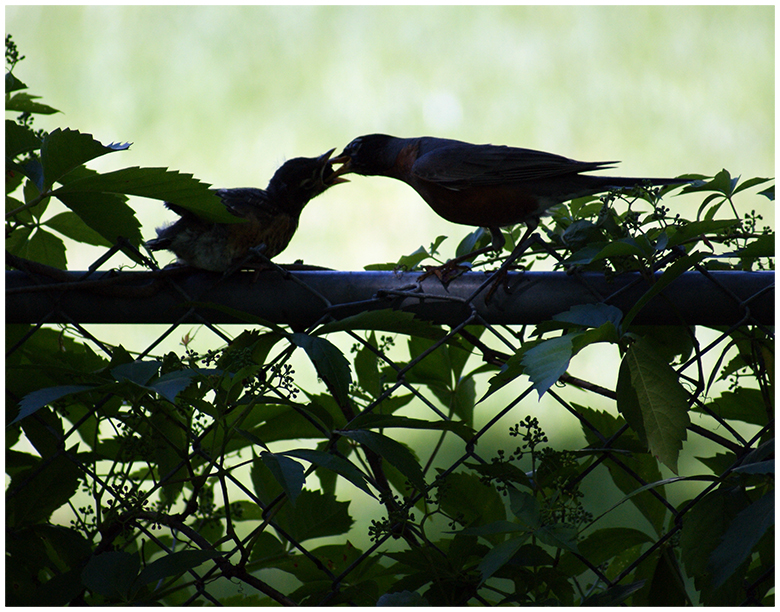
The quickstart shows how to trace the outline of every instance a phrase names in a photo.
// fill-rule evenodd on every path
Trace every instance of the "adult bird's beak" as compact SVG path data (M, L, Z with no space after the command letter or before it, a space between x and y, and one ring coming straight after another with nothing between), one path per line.
M344 163L351 159L347 156L343 156L331 159L330 160L330 155L335 151L335 147L319 157L318 159L323 165L323 174L322 179L324 183L330 186L341 183L349 182L349 179L341 178L340 175L346 173L345 168L349 165ZM332 164L346 164L337 170L332 170ZM326 176L326 170L330 170L330 174Z

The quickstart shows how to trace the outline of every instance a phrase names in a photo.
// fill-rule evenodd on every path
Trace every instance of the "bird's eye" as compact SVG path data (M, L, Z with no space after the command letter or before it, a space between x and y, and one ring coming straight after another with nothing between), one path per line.
M310 189L314 187L316 182L316 178L311 178L309 179L304 179L301 183L301 187L305 189Z

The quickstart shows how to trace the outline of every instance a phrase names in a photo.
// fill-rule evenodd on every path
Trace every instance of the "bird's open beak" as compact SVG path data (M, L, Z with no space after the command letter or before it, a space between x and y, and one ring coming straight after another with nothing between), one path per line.
M322 180L326 185L331 186L340 183L350 182L349 180L341 177L340 175L345 173L350 159L348 156L343 156L330 159L330 155L335 151L335 147L319 157L317 160L323 162L323 173ZM333 164L344 164L342 167L336 170L331 169ZM328 176L327 171L331 171Z

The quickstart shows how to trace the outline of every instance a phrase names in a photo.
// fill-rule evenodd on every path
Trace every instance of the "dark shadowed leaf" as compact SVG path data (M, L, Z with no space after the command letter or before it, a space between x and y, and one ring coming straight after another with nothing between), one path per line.
M131 167L111 172L84 177L67 183L52 193L58 197L66 193L108 193L133 195L172 202L190 210L203 219L221 223L237 223L243 220L228 212L217 195L210 189L210 185L202 182L191 175L164 168L149 168Z
M137 576L140 565L140 559L138 555L122 551L108 551L91 558L82 571L81 578L84 585L93 592L112 599L125 599L129 598L131 588Z
M373 497L375 497L368 487L366 478L362 472L354 465L349 461L337 455L330 453L320 451L304 449L298 449L285 452L284 455L290 455L310 462L316 465L333 471L342 476Z
M304 470L303 466L299 463L283 455L267 452L262 452L260 456L262 461L268 468L289 498L291 503L295 505L296 500L301 492L305 481Z
M66 385L64 386L50 387L31 392L27 395L19 402L20 408L20 412L9 425L17 422L33 413L43 407L65 396L91 389L94 387L82 385Z
M340 430L338 433L364 445L382 457L407 477L414 486L420 490L425 490L425 481L421 467L413 455L405 446L386 436L375 432L363 430Z
M349 401L349 386L352 382L350 364L339 349L328 340L303 333L293 333L290 339L298 346L303 348L314 365L318 375L325 383L340 405L346 405Z
M82 133L74 130L57 128L44 137L41 147L41 160L44 172L44 185L49 188L56 181L73 169L93 159L111 152L129 149L130 143L103 145L89 134Z
M149 564L138 574L135 586L139 586L183 573L190 569L192 569L205 562L221 555L220 551L212 550L182 550L165 555Z
M626 356L630 372L632 386L636 392L650 451L675 473L677 473L677 460L683 442L686 438L686 428L690 421L688 414L688 394L682 386L676 373L667 362L656 353L649 344L640 339L629 347Z
M717 588L727 580L748 557L757 543L774 523L774 492L771 491L740 512L731 522L720 543L710 556L707 568L712 572L713 587Z
M572 334L567 334L562 336L551 338L526 351L522 359L522 363L525 368L524 372L528 375L533 384L533 388L538 392L540 398L566 371L572 355Z

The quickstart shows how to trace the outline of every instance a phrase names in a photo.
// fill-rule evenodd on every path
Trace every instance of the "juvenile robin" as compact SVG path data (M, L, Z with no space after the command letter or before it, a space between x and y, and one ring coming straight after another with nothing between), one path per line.
M165 206L181 217L173 224L157 229L157 238L147 241L146 246L153 251L171 250L181 262L200 269L224 272L244 259L251 249L264 245L263 255L271 259L285 249L296 231L302 210L309 201L335 184L347 181L334 173L332 164L341 160L329 159L335 148L316 158L294 158L284 163L276 172L265 190L254 188L219 189L215 192L230 213L247 221L242 223L222 224L203 220L194 213L178 205L166 202Z
M537 226L539 219L550 207L576 198L620 188L641 185L659 186L688 183L679 179L637 178L594 176L580 173L611 168L618 162L581 162L557 155L534 150L486 144L480 145L433 137L401 138L380 134L357 137L343 150L338 159L347 158L345 164L336 171L337 175L351 173L386 176L406 182L443 218L454 223L488 228L492 237L492 246L469 255L502 248L505 240L500 230L503 226L525 223L528 227L527 238Z

